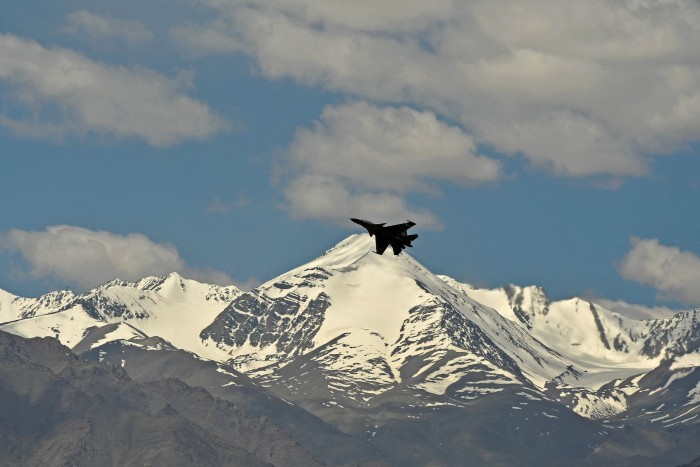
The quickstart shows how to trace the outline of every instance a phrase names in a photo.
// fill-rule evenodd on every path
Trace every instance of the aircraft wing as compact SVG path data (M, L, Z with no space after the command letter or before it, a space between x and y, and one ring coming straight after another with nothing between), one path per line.
M376 253L380 254L380 255L384 253L384 252L387 248L389 246L390 242L388 238L382 235L376 235L376 243L375 241L376 247Z
M397 255L401 253L404 248L400 243L396 242L392 242L391 244L393 251L394 255Z
M409 222L384 227L385 230L390 236L394 236L407 231L407 230L415 225L415 223L409 221Z

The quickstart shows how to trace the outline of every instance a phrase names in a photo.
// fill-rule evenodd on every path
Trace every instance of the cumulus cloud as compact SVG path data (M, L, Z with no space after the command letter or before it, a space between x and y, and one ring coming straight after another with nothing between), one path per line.
M127 44L134 45L146 43L152 40L153 36L147 29L143 23L131 20L124 20L100 15L84 10L80 10L70 13L67 17L67 26L63 29L67 32L75 34L86 35L92 38L102 38L120 41Z
M378 107L362 102L326 107L320 118L313 127L298 130L293 141L285 155L287 170L293 174L285 190L293 216L333 220L362 215L379 219L397 218L403 220L408 217L417 222L438 226L435 217L427 211L407 207L404 197L410 192L433 192L432 181L447 181L458 184L480 183L497 179L500 174L499 164L492 159L478 155L476 146L471 137L458 128L440 121L434 113L403 107Z
M700 40L700 3L693 0L646 1L626 0L592 0L584 3L558 0L496 0L465 2L447 0L431 3L412 1L357 2L304 0L204 0L218 15L211 23L191 23L173 32L183 45L206 53L244 52L255 59L261 73L273 79L290 77L302 83L349 94L378 103L406 104L439 113L458 123L480 143L491 145L505 154L519 155L557 175L577 177L594 175L635 176L646 173L649 155L665 153L700 137L700 57L695 46Z
M95 61L68 49L48 49L33 41L6 34L0 34L0 94L5 105L0 114L0 123L21 135L58 138L70 135L103 135L121 138L140 138L155 146L173 145L187 139L203 139L226 128L227 124L206 105L183 94L178 80L172 80L149 70L132 70Z
M525 121L500 123L494 122L483 128L484 135L500 151L511 154L522 153L536 166L547 169L556 175L571 176L585 176L598 174L619 175L640 175L647 171L644 159L625 143L611 136L601 123L584 116L565 111L558 111L551 114ZM573 141L577 141L573 147L566 147Z
M662 245L657 239L645 239L633 238L631 242L632 248L622 260L618 268L623 278L653 287L658 291L660 298L677 301L691 305L700 305L700 256L688 251L683 251L678 247Z
M65 225L47 227L45 231L30 231L13 229L0 236L0 250L20 253L29 266L29 274L36 278L47 277L63 281L83 289L88 289L117 278L130 281L134 281L149 275L162 275L177 271L185 276L205 282L220 284L233 284L231 278L223 272L189 268L173 245L156 243L143 234L133 233L123 235Z
M348 217L361 215L365 218L390 222L396 222L410 219L424 227L437 228L441 226L435 215L424 209L415 209L408 206L403 196L382 192L362 192L350 190L341 179L310 175L297 177L287 187L285 193L290 206L290 212L293 217L319 219L326 220L337 223L346 222Z

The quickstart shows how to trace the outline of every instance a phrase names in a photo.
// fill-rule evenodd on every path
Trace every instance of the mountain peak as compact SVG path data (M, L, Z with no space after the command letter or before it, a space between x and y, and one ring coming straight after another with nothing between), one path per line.
M329 271L344 271L356 268L362 265L372 265L381 267L387 273L393 271L402 275L415 276L409 271L424 270L408 253L404 252L399 255L393 255L390 251L378 256L375 252L375 240L365 233L350 235L315 259L275 278L261 285L260 288L265 288L273 284L301 274L306 271L318 268Z
M381 392L402 382L442 376L442 366L455 364L447 355L460 356L464 368L482 364L490 369L488 381L524 381L528 376L539 383L564 371L567 364L540 343L535 341L517 326L490 309L485 308L448 284L405 253L399 255L374 253L374 240L366 234L349 236L321 256L238 297L199 336L230 355L233 365L261 375L272 372L275 365L283 367L298 359L312 361L331 372L341 371L345 364L364 369L355 376L365 382L382 380L386 383ZM474 386L465 382L463 390L470 392ZM450 386L444 381L429 387ZM360 398L370 397L377 387ZM522 362L523 372L514 361Z
M50 292L37 298L29 298L17 296L11 293L0 289L0 323L14 321L29 318L35 316L58 311L75 299L75 294L68 289Z
M319 257L301 267L312 266L318 266L322 265L333 269L340 269L356 262L374 251L375 244L374 239L367 234L353 234L326 251Z
M179 288L184 289L184 283L185 279L176 272L173 272L169 274L160 276L151 276L145 277L133 284L134 287L141 290L149 290L158 291L165 287L179 284Z

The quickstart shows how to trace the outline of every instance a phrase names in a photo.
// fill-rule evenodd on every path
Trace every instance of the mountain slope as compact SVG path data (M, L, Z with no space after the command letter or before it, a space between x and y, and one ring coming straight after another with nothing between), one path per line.
M362 380L395 385L407 378L418 378L439 392L446 389L434 383L440 370L436 364L450 351L460 356L462 362L459 366L487 366L495 381L540 385L564 371L569 363L532 337L519 326L453 288L406 255L382 256L372 253L372 241L367 235L356 235L341 243L316 260L268 282L234 300L200 336L229 354L233 365L256 377L270 374L294 360L307 355L320 363L326 373L336 371L362 385ZM377 390L366 390L355 399L371 398ZM355 372L348 371L348 366L355 368Z
M672 317L655 319L633 319L608 310L592 302L577 298L552 302L541 287L520 287L511 285L498 289L478 289L445 276L440 276L448 283L479 302L491 307L510 320L518 324L539 340L545 343L574 363L578 368L590 372L582 380L588 387L598 387L613 378L615 374L620 375L627 371L630 375L645 372L658 366L662 360L686 353L698 347L700 342L697 332L700 312L696 310L681 312ZM600 375L597 382L594 378L596 373Z
M697 351L700 347L700 310L687 311L665 319L634 320L579 298L552 302L540 288L511 286L494 290L476 289L445 276L437 276L407 255L374 255L373 242L367 235L354 235L319 257L248 292L214 293L205 284L192 284L178 276L150 278L131 284L116 281L76 298L61 311L4 324L4 328L29 335L56 335L91 361L108 361L129 371L140 383L149 384L152 379L175 377L205 387L219 397L251 408L256 415L269 415L321 460L329 463L390 461L402 465L512 465L552 465L576 463L623 465L631 460L653 463L672 451L677 462L687 462L700 454L692 441L697 431L699 409ZM314 438L339 449L313 447Z
M529 419L558 409L595 419L626 420L648 391L638 381L668 358L695 349L699 333L694 311L663 320L637 321L622 317L592 303L577 299L552 303L541 289L531 288L476 294L466 286L446 277L434 275L408 256L379 256L372 253L372 239L364 235L350 237L315 260L278 277L235 299L200 336L230 355L229 362L275 392L351 433L364 434L373 440L380 433L392 438L401 434L409 420L421 420L416 426L445 422L444 416L435 415L444 407L472 418L474 408L528 390L549 409L527 413ZM612 427L605 424L587 426L585 421L575 417L565 422L545 416L552 424L546 439L553 440L558 430L579 430L588 446L604 445ZM498 405L499 410L514 413L519 403ZM451 426L471 433L475 428L464 423ZM402 452L409 447L398 443L393 454Z
M411 447L400 441L402 427L437 423L450 412L463 411L461 420L449 422L457 430L471 431L476 427L468 422L472 405L479 401L509 401L494 406L511 413L525 397L518 393L532 390L547 412L568 409L540 392L549 381L565 372L571 363L529 335L523 328L475 301L436 276L408 256L380 256L373 253L372 239L362 234L343 241L317 259L272 280L234 300L199 336L229 355L228 363L285 399L298 404L346 432L363 437L379 446L393 462L406 463L401 454ZM539 415L550 428L542 433L557 433L565 428L579 432L586 446L599 445L605 437L600 426L573 414L567 421ZM425 449L423 461L428 462L436 448L421 444ZM378 443L384 436L397 437L388 448ZM459 451L456 443L445 460ZM528 413L522 418L538 419L538 414ZM417 458L410 465L421 465Z
M694 311L679 312L674 316L651 319L634 319L609 310L593 302L577 298L552 302L541 287L523 287L511 285L496 289L480 289L459 282L447 276L439 276L445 281L474 299L497 310L501 315L526 328L536 337L562 353L581 359L610 361L614 363L621 363L643 359L668 358L679 352L685 352L684 348L678 347L679 341L692 339L696 319Z
M633 406L649 392L639 381L646 381L646 374L668 366L667 362L693 352L700 347L700 310L681 312L667 318L636 320L608 310L594 303L577 298L552 302L541 287L520 287L511 285L498 289L478 289L445 276L440 277L449 284L482 303L492 307L505 317L519 325L573 363L567 374L577 373L578 382L569 384L560 377L547 384L548 393L585 417L607 418L622 414L633 416Z
M179 466L202 465L318 465L314 458L300 447L286 434L264 419L250 417L230 403L214 399L202 389L191 388L176 380L163 380L147 385L135 384L121 368L83 361L53 339L27 339L0 331L0 404L3 415L0 419L0 434L3 440L0 450L0 464L5 465L168 465ZM201 415L208 412L226 413L226 424L214 423Z
M81 348L86 349L80 357L90 361L97 361L123 367L135 381L146 384L176 378L190 386L205 388L211 395L244 408L246 413L254 417L263 417L278 426L321 461L330 465L340 465L348 463L376 463L380 465L384 458L380 451L361 440L346 435L336 428L297 406L282 399L258 385L244 375L224 364L200 358L194 354L176 348L159 338L145 338L137 336L104 342L97 346L87 345L95 341L94 333L99 337L106 333L100 328L91 331L75 349ZM200 415L214 420L222 417L208 412ZM106 325L102 328L108 328L115 325Z
M51 292L40 297L36 298L27 298L17 296L5 291L0 290L0 324L57 312L64 308L75 299L75 294L68 290Z
M68 300L57 310L49 314L38 315L1 325L0 329L16 334L29 337L55 337L69 347L76 345L90 328L110 323L126 323L148 336L160 336L181 348L214 358L218 356L215 348L209 349L203 347L196 334L214 319L231 300L242 293L235 286L223 287L205 284L183 278L175 273L161 277L149 277L133 283L116 280Z

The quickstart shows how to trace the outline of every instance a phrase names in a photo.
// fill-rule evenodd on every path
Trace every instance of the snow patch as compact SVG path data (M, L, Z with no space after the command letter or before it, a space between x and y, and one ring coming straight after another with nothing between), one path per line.
M673 362L670 367L670 370L675 370L679 368L683 368L696 367L700 366L700 352L693 352L681 356L675 357Z
M669 387L673 382L679 379L686 377L691 374L694 370L694 368L686 371L679 371L671 375L667 381L661 389L665 389Z

